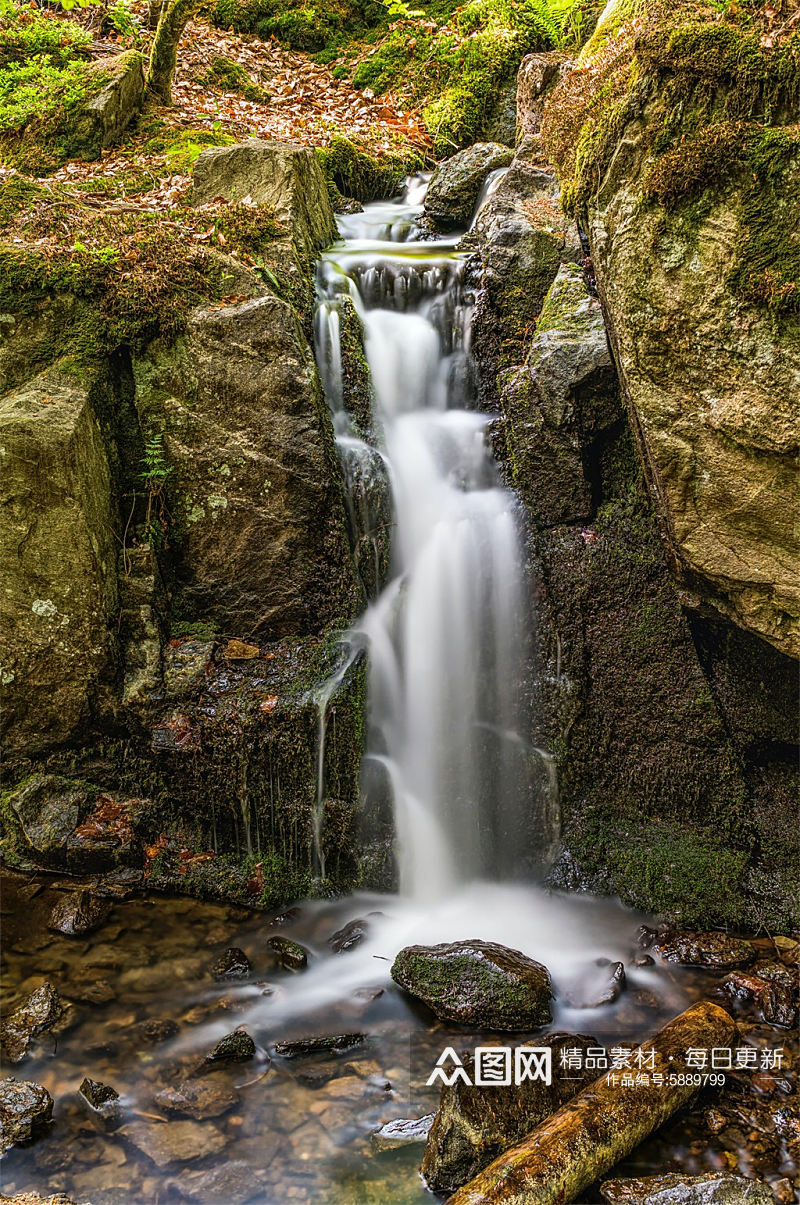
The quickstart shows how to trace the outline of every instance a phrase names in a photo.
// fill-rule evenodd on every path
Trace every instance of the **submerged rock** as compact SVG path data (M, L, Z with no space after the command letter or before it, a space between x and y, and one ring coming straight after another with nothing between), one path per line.
M53 1100L48 1091L40 1084L30 1081L18 1081L13 1077L0 1081L0 1155L13 1145L29 1140L37 1129L45 1125L52 1119Z
M349 1050L366 1042L366 1035L359 1033L347 1033L334 1035L315 1036L276 1042L271 1049L277 1055L287 1058L316 1054L323 1052L339 1052Z
M280 966L287 970L298 972L307 969L308 961L308 951L299 943L287 938L277 936L269 939L267 945L274 953Z
M522 1138L596 1077L597 1072L584 1069L586 1051L597 1044L597 1039L588 1035L551 1034L541 1040L541 1046L551 1048L553 1072L551 1085L539 1080L526 1079L518 1085L480 1087L458 1081L452 1085L443 1087L440 1105L428 1137L422 1165L422 1174L429 1187L435 1192L451 1191L464 1184L490 1163L497 1156ZM561 1056L573 1051L579 1070L564 1070L560 1065ZM474 1081L475 1061L473 1055L467 1053L462 1060L469 1079Z
M187 1080L174 1087L167 1087L157 1092L154 1097L154 1103L165 1111L187 1116L196 1120L203 1120L224 1114L238 1103L238 1097L235 1091L223 1084L217 1083L212 1078Z
M226 1205L241 1205L264 1192L264 1186L247 1164L241 1161L232 1161L223 1163L206 1170L193 1172L185 1172L170 1183L186 1200L199 1202L203 1205L211 1201L222 1202Z
M418 1118L408 1119L398 1119L386 1123L371 1136L373 1146L378 1150L389 1150L415 1143L426 1143L435 1115L432 1113Z
M472 940L429 946L413 946L403 949L397 956L391 970L392 977L399 986L424 1003L442 1020L483 1028L521 1030L547 1023L551 1018L550 1001L552 994L549 974L544 966L519 952L495 943Z
M513 149L498 143L477 143L460 151L439 165L432 176L426 195L424 205L425 214L437 229L444 230L468 227L482 187L486 178L491 171L508 166L514 157Z
M623 963L598 960L565 986L563 993L564 1000L570 1007L586 1009L598 1007L616 1001L625 986L625 973Z
M713 1173L697 1176L669 1173L661 1176L606 1181L601 1186L601 1192L605 1200L613 1205L774 1205L775 1199L768 1184L736 1175Z
M68 936L82 936L93 931L101 926L110 913L112 905L109 901L99 898L87 890L80 890L67 896L54 906L47 926L52 930Z
M31 995L25 1002L0 1024L0 1042L11 1065L19 1064L26 1056L31 1042L39 1034L52 1028L64 1016L64 1008L57 992L49 982L45 981Z
M365 939L369 931L369 922L365 919L358 918L350 922L338 930L329 938L327 943L333 953L340 953L354 948Z
M118 1133L136 1147L161 1169L175 1163L187 1162L217 1154L226 1146L226 1136L212 1125L188 1120L173 1120L165 1123L134 1122L121 1127Z
M251 971L251 965L245 953L239 947L229 947L211 967L211 975L216 979L239 979L247 977Z
M82 1082L78 1090L79 1095L92 1111L96 1113L105 1121L114 1121L120 1114L119 1095L113 1087L86 1077Z
M746 966L756 960L757 951L750 941L722 932L697 932L688 931L669 934L658 942L656 947L665 961L691 965L724 969Z

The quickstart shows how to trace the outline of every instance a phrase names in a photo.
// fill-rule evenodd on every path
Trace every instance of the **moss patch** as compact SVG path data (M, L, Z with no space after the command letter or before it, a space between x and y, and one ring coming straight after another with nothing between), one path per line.
M363 202L390 197L398 191L402 179L411 172L424 166L422 156L417 152L409 150L379 157L371 153L365 145L343 136L334 136L329 146L316 150L324 174L341 194Z

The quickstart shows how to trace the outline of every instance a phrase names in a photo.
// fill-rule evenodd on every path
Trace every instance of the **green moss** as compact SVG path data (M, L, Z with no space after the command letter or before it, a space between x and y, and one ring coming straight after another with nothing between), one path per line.
M392 154L383 154L379 157L369 151L365 145L344 136L335 136L328 147L318 149L317 154L324 174L342 194L364 202L392 196L396 193L404 176L424 165L420 153L409 150Z
M7 68L11 63L22 64L45 55L51 67L60 67L77 58L88 58L88 48L92 39L91 33L73 21L63 20L53 12L28 8L17 8L5 13L0 20L0 68Z
M44 189L33 181L19 174L8 174L0 182L0 228L5 228L17 214L29 208L31 204L40 199L44 196Z
M215 54L211 56L207 69L196 76L195 81L205 86L219 90L237 93L246 99L256 103L269 103L270 97L265 89L256 84L244 68L234 60L222 55Z
M200 153L210 147L230 145L236 141L233 137L219 130L197 129L190 128L177 131L170 128L159 128L145 143L143 149L145 153L163 153L171 170L188 174Z
M324 3L312 4L304 0L217 0L211 13L215 24L241 32L254 33L266 41L273 36L294 49L330 56L342 41L365 32L370 25L386 20L388 14L376 0L328 0Z

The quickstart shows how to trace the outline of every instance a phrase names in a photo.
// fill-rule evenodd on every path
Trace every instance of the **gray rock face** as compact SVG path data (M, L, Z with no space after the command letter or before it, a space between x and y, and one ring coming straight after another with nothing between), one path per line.
M623 416L615 369L608 344L600 302L590 295L582 269L574 263L564 263L545 297L536 331L524 366L510 375L503 387L503 401L507 424L509 452L513 460L516 486L538 520L551 525L589 520L594 509L593 485L584 468L587 447Z
M109 77L97 94L89 100L75 117L73 123L74 137L81 144L82 158L91 159L99 157L101 150L118 140L142 105L145 91L145 59L138 51L128 50L119 55L96 61L93 68L98 74Z
M156 341L136 363L137 407L144 418L152 412L163 414L166 453L173 472L168 485L176 529L178 591L186 614L213 620L232 635L274 638L320 631L333 618L357 611L361 596L349 548L342 492L329 419L311 352L292 306L271 294L237 305L194 312L186 336L178 345Z
M500 1030L529 1029L548 1022L551 1018L550 1006L551 988L549 974L544 966L519 952L494 943L471 940L427 947L417 946L405 947L397 956L391 970L392 977L399 986L424 1003L441 1019L461 1024Z
M254 203L272 206L279 218L291 225L293 237L310 258L336 238L336 228L325 182L318 160L313 150L302 146L269 140L250 139L234 146L215 148L202 152L195 163L193 173L193 204L200 205L219 199L241 200L249 196Z
M544 103L549 93L563 76L574 67L574 62L564 58L560 51L544 53L538 52L529 54L522 60L517 77L516 106L517 136L523 138L529 135L538 134L541 128Z
M422 1166L422 1174L429 1187L436 1192L450 1192L466 1183L510 1146L521 1139L595 1077L592 1071L563 1071L559 1065L561 1053L568 1050L579 1051L582 1057L588 1048L597 1045L597 1039L585 1035L555 1034L544 1038L539 1045L551 1047L553 1072L552 1084L527 1078L520 1085L479 1087L459 1081L442 1089L441 1101L427 1140ZM474 1055L464 1055L463 1062L470 1080L474 1080Z
M670 1173L660 1176L607 1181L600 1186L604 1199L614 1205L774 1205L775 1198L770 1187L765 1183L740 1176L715 1173L697 1176Z
M0 504L3 514L0 550L3 584L0 623L2 634L0 681L3 688L2 720L6 755L32 755L74 736L88 717L91 703L97 711L111 688L115 642L112 626L117 607L116 551L113 534L116 526L108 461L101 433L90 402L88 384L52 369L0 399L4 451Z
M489 173L496 169L508 166L515 155L509 147L496 143L477 143L458 152L438 166L431 179L425 200L424 212L435 228L442 230L465 228L469 225L482 187Z
M53 1099L44 1087L34 1082L20 1082L13 1078L0 1081L0 1155L15 1144L29 1140L38 1128L43 1127L52 1119Z
M45 981L31 995L25 1002L3 1021L0 1027L0 1042L8 1060L13 1066L23 1061L34 1038L54 1026L63 1017L64 1009L57 992L49 982Z

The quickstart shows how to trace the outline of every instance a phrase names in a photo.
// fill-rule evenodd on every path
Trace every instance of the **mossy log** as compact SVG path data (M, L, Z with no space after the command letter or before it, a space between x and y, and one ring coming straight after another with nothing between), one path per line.
M626 1085L610 1082L612 1073L604 1074L518 1143L505 1152L449 1199L448 1205L557 1205L570 1201L608 1171L690 1099L697 1089L695 1076L687 1065L687 1051L691 1048L711 1049L730 1046L736 1028L728 1012L709 1001L702 1001L689 1008L631 1054L629 1061L634 1080L640 1067L649 1083ZM663 1075L663 1083L658 1087L652 1080Z

